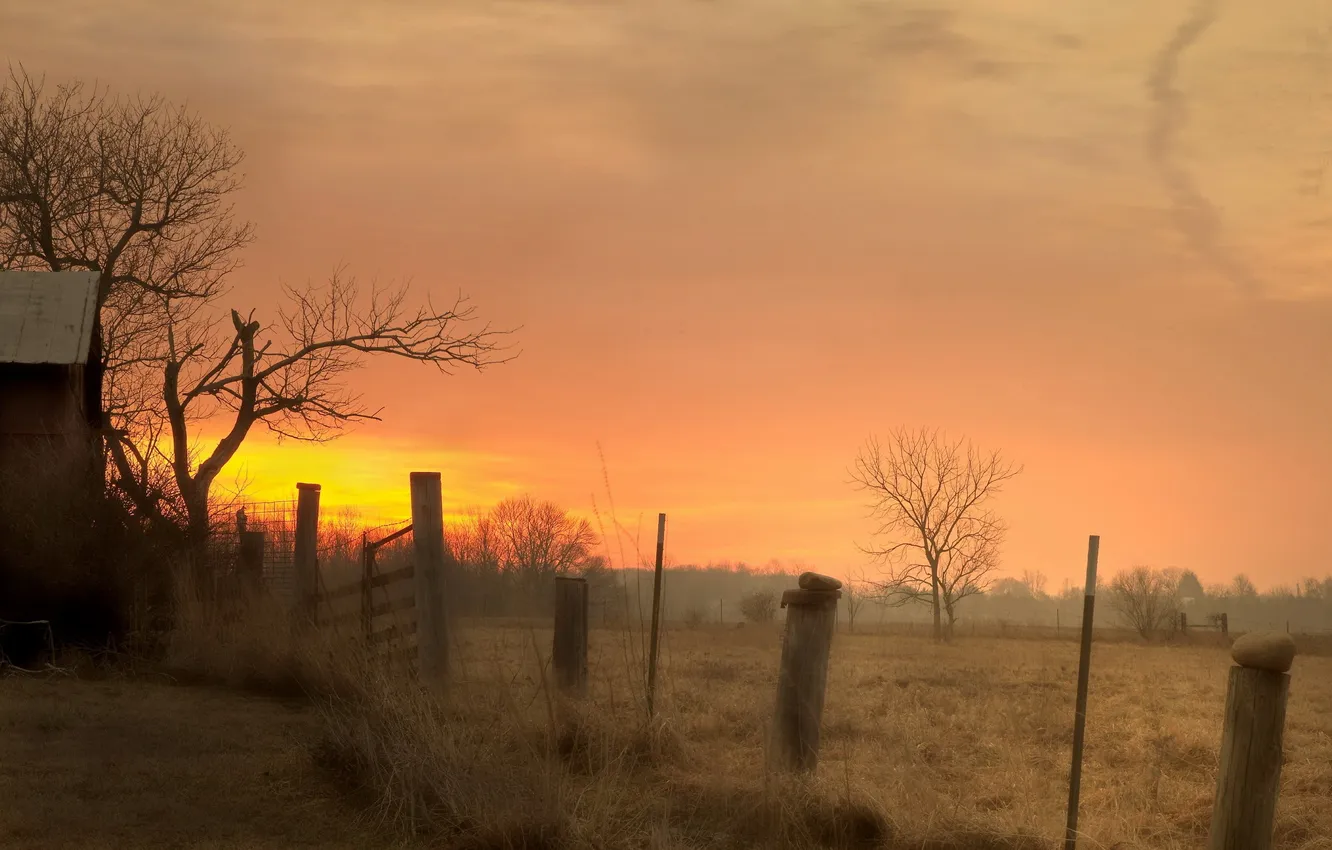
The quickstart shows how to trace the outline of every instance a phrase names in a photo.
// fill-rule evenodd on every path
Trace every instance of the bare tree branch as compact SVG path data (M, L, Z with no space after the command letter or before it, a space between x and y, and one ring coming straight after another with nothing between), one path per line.
M227 322L203 319L195 301L162 296L161 315L166 316L165 341L159 362L162 405L152 414L164 421L171 444L170 465L193 529L203 533L209 488L257 424L282 437L314 441L333 439L354 422L379 419L379 411L348 390L345 380L371 356L390 355L432 366L447 375L459 366L480 369L512 359L502 340L511 331L472 326L475 313L460 296L446 309L409 306L407 287L374 288L363 298L355 280L338 273L326 285L284 289L292 306L280 312L277 326L265 328L253 315L231 310ZM222 434L195 462L190 423L204 420L226 423Z

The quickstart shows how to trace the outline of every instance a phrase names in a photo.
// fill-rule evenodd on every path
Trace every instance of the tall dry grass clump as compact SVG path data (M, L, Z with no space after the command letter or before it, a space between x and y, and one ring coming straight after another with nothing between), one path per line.
M178 678L242 688L268 695L310 699L320 720L321 736L312 743L312 757L383 826L407 836L433 835L460 847L591 847L629 811L623 779L644 766L682 757L682 743L660 724L636 729L564 702L541 683L539 699L517 692L499 676L459 682L447 690L419 683L408 671L371 656L360 641L326 629L296 629L289 609L274 600L254 596L228 611L210 603L182 582L177 603L178 621L167 651L167 669Z

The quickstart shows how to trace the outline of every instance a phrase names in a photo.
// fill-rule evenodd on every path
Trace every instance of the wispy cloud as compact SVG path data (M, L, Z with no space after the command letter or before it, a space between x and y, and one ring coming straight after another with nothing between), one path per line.
M1175 147L1178 134L1186 122L1188 106L1185 96L1176 83L1182 56L1217 21L1222 0L1197 0L1188 15L1156 56L1147 80L1147 87L1155 107L1147 138L1147 149L1173 202L1175 222L1199 256L1214 270L1223 276L1246 296L1260 295L1261 283L1225 243L1220 215L1185 167L1179 161Z

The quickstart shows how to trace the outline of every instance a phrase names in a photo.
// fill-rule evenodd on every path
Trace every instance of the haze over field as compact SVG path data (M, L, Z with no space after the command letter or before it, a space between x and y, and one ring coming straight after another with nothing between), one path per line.
M996 3L780 2L344 3L104 3L55 0L0 9L0 55L59 81L75 76L189 102L248 152L241 212L260 227L230 301L270 309L278 282L324 278L339 263L364 278L410 278L442 296L463 289L496 325L520 325L521 358L500 368L439 381L400 363L373 363L353 380L387 419L328 445L276 445L256 432L240 456L253 496L285 496L295 479L323 482L326 505L354 502L377 514L404 516L408 470L441 469L452 507L528 491L583 511L603 489L596 442L602 441L621 517L668 511L675 561L800 559L834 573L856 564L870 528L845 472L864 436L899 424L940 426L1026 464L995 506L1011 523L1005 567L1079 580L1087 533L1101 534L1107 571L1140 562L1194 569L1207 582L1248 571L1263 586L1329 570L1323 531L1332 508L1332 186L1322 186L1332 150L1332 8L1323 0L1293 0L1277 9L1234 3L1007 0Z

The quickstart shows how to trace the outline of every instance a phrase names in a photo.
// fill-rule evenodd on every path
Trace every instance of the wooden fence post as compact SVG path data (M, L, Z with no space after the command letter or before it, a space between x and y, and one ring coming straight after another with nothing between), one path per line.
M837 602L841 594L841 582L834 578L806 572L798 578L799 589L784 592L780 606L787 609L778 682L774 725L775 753L779 766L787 770L812 772L817 768L821 718L824 702L831 644L835 628Z
M1282 758L1282 738L1290 677L1288 673L1295 655L1295 644L1288 634L1276 633L1249 633L1236 640L1231 653L1238 665L1230 668L1218 781L1207 850L1271 850Z
M263 587L263 568L265 540L263 531L243 531L239 532L238 553L238 569L242 594L257 594Z
M418 671L423 680L448 681L448 626L444 604L444 576L446 553L443 535L443 520L441 474L437 472L411 472L410 479L414 558L415 603L417 616Z
M295 586L294 593L298 618L313 623L317 615L319 580L317 555L319 508L321 485L309 483L297 483L298 495L293 569Z
M1179 628L1181 633L1187 634L1188 628L1188 621L1186 612L1181 611L1179 614Z
M557 576L555 580L555 608L553 646L552 657L557 687L562 691L581 698L586 695L588 663L588 584L584 578Z

